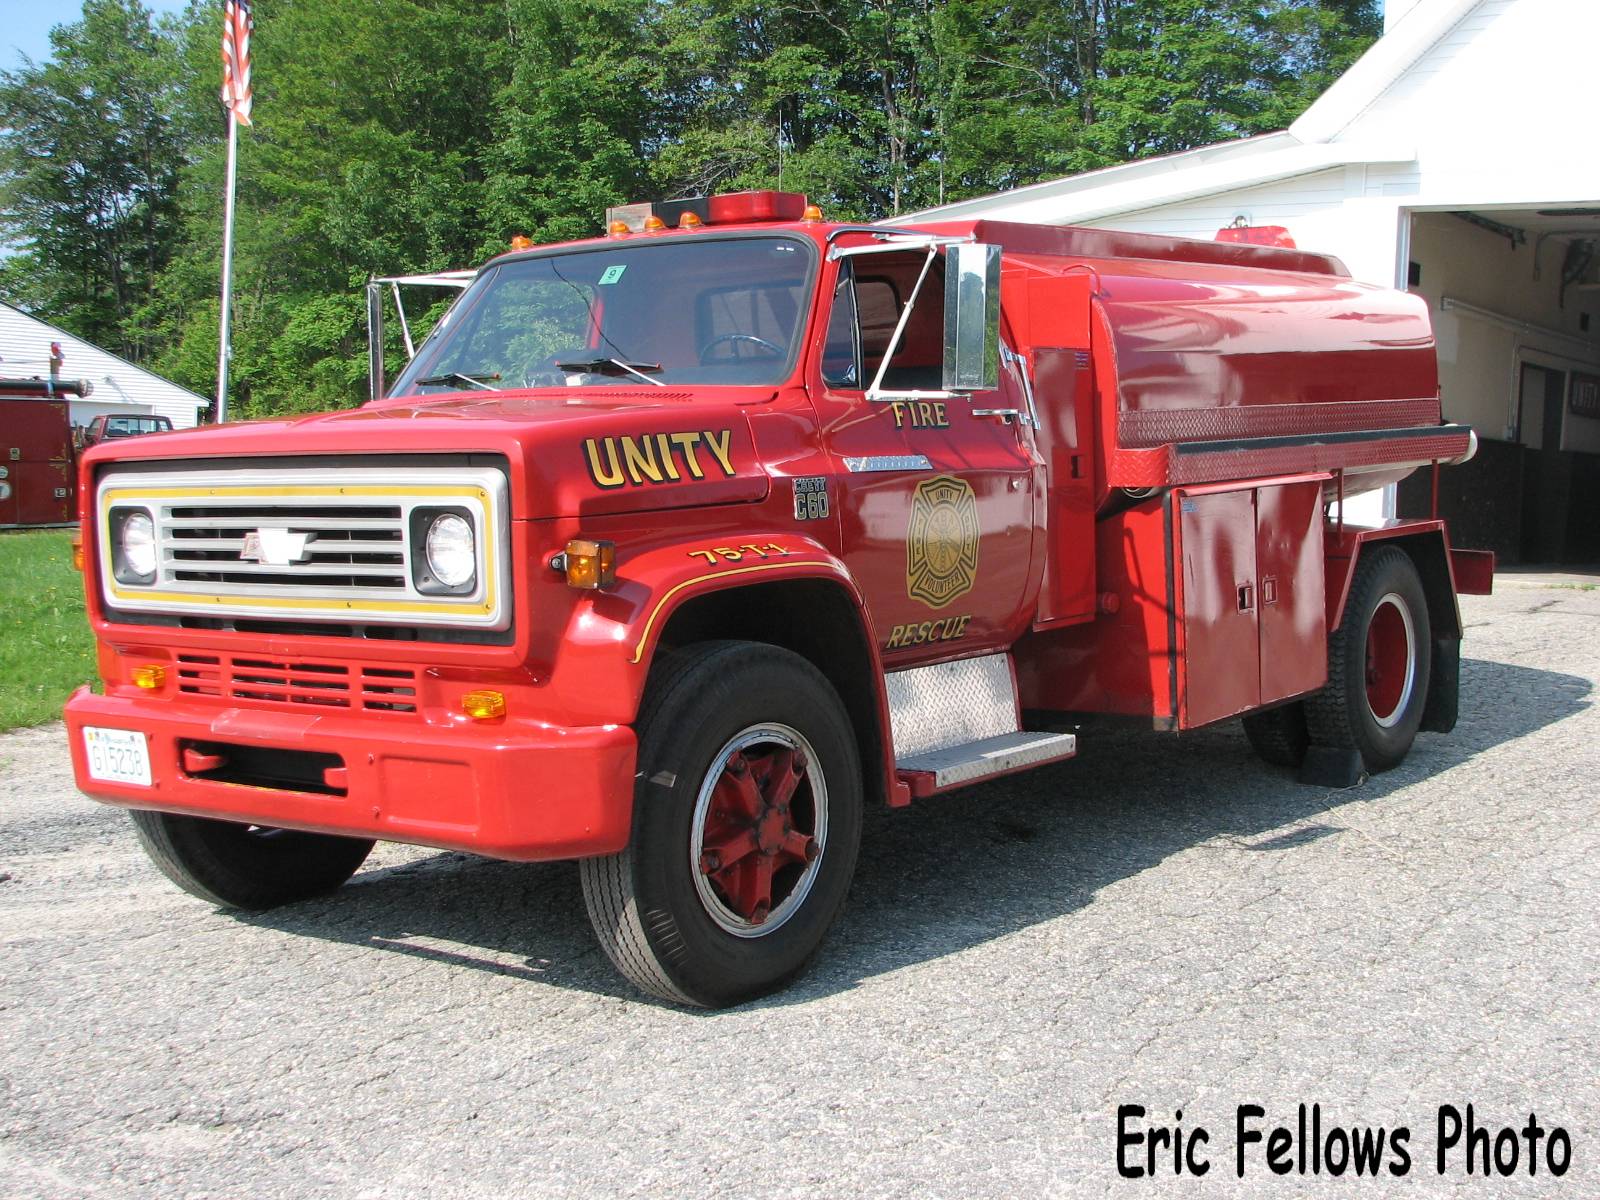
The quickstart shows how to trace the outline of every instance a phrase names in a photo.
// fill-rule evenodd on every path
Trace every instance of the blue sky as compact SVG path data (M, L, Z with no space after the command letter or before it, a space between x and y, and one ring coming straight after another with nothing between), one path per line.
M50 55L49 31L52 26L77 21L82 11L81 0L0 0L0 70L13 70L20 66L24 53L38 63ZM145 6L158 14L179 11L185 6L184 0L144 0Z

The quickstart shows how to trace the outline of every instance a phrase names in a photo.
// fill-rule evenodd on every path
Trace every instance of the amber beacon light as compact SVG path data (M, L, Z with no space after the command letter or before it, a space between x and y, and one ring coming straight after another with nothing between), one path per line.
M565 549L551 559L552 568L564 573L569 586L580 589L596 590L613 585L616 579L615 557L616 545L610 541L591 539L572 539L566 545Z

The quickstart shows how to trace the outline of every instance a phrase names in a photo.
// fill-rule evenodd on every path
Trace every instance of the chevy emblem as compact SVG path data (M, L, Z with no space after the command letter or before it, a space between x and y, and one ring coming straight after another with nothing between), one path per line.
M309 546L316 535L309 533L292 531L288 529L263 527L246 533L240 555L240 560L253 560L264 565L285 566L306 561L309 557Z

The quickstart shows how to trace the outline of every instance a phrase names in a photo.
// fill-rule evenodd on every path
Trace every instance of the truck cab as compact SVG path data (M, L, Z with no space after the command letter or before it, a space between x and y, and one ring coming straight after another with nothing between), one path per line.
M595 933L620 970L646 991L673 1002L721 1006L780 987L807 963L845 900L867 803L892 805L1073 756L1081 715L1131 715L1177 731L1241 715L1267 760L1347 782L1400 761L1419 730L1453 724L1458 589L1486 579L1486 562L1450 547L1437 520L1355 530L1337 516L1346 495L1472 452L1471 431L1440 424L1431 334L1420 301L1354 283L1334 260L1297 251L982 223L913 229L829 223L800 196L762 191L613 210L605 237L502 254L475 275L389 386L374 353L374 400L356 410L96 447L82 462L86 581L104 685L75 694L66 713L79 787L127 809L151 858L182 887L223 906L266 907L338 887L380 837L515 859L578 858Z
M171 431L173 426L170 418L162 415L150 415L102 414L94 417L86 428L83 437L83 447L89 447L103 441Z

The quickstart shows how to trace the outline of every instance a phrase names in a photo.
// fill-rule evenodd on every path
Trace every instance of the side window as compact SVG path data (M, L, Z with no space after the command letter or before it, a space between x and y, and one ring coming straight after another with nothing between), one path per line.
M847 262L841 269L833 298L824 346L821 370L824 381L831 385L849 388L864 387L858 367L860 354L855 296L851 267Z
M895 253L860 258L842 269L829 320L822 367L824 380L834 386L867 389L875 378L925 261L923 253ZM943 259L932 263L882 382L886 391L939 390L942 386L943 338Z
M864 375L863 386L869 385L876 374L890 342L902 308L901 289L893 278L882 275L863 276L857 283L857 300L860 318L861 342L864 361Z

